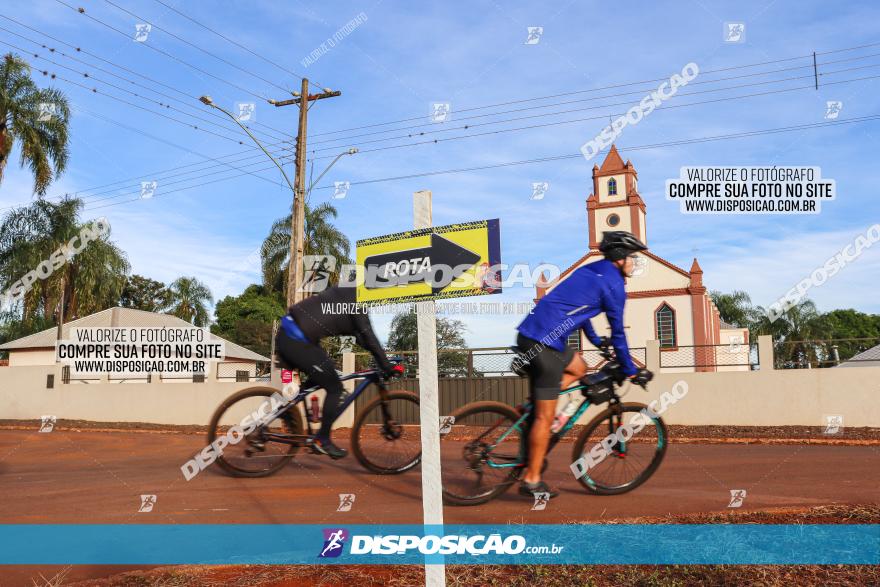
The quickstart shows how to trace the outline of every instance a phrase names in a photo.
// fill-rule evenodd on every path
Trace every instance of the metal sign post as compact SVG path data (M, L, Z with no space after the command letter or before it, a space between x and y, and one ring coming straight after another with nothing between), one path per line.
M425 525L443 525L442 486L440 464L440 446L437 347L436 342L436 310L434 300L417 302L418 355L419 361L418 369L420 400L420 421L422 456L422 487L423 517ZM432 225L432 193L428 191L420 191L413 194L414 220L414 229L427 228ZM425 583L427 587L445 587L445 564L425 564Z

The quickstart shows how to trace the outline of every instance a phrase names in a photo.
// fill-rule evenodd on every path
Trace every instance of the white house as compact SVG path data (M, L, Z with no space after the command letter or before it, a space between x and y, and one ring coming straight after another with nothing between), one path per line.
M172 315L157 313L122 307L114 307L71 321L63 326L61 339L68 339L70 328L81 327L150 327L191 328L192 324ZM8 369L24 366L55 365L55 343L57 339L57 328L52 328L5 343L0 348L9 352ZM259 370L258 363L268 363L270 359L211 333L210 339L225 343L225 359L221 362L213 363L204 377L242 381L252 380L263 372ZM192 382L194 378L190 376L185 378L162 378L162 382ZM89 381L84 379L70 381L71 383Z

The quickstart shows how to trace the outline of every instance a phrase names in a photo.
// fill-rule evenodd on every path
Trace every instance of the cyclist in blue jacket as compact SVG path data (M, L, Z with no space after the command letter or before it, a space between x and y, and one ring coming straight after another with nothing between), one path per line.
M631 358L624 329L625 277L631 276L634 268L633 254L648 248L628 231L605 232L599 250L604 253L604 259L580 267L542 298L518 327L517 345L529 358L530 395L534 407L529 439L528 465L519 490L522 495L533 496L537 493L549 493L551 497L558 495L541 480L541 471L549 443L551 425L554 418L559 392L573 384L587 374L587 366L582 357L566 344L568 334L582 329L592 344L600 346L603 342L593 329L590 319L604 312L611 328L611 343L624 373L638 383L649 378L649 373L636 367Z

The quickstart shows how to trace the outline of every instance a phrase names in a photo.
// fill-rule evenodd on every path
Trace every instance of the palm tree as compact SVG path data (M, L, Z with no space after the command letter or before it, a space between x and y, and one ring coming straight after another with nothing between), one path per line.
M105 235L91 241L75 256L53 269L50 275L35 280L22 298L20 317L23 322L28 323L40 318L44 321L58 315L63 287L64 297L63 319L67 321L115 305L130 267L124 253ZM64 199L56 203L37 198L31 205L11 210L0 224L0 290L6 290L52 257L52 253L65 246L86 227L77 218L84 204L80 199Z
M727 323L738 327L749 328L756 318L754 309L751 303L750 297L745 291L737 290L730 294L722 293L718 291L714 291L710 292L710 296L713 302L718 309L722 320Z
M213 303L213 298L209 288L195 277L180 277L168 286L170 303L166 308L166 313L174 315L197 326L207 326L209 322L209 313L206 305Z
M328 203L324 203L312 208L306 203L304 221L304 255L328 255L337 258L336 270L331 274L331 281L336 279L341 265L350 262L349 256L351 248L349 240L331 221L337 217L337 209ZM275 221L261 249L263 285L271 291L280 291L286 293L288 278L288 269L291 232L291 215Z
M818 327L821 321L821 316L814 303L808 299L803 299L784 310L776 320L771 321L765 311L759 306L760 317L754 324L755 336L762 334L772 335L774 340L774 353L779 363L788 366L802 366L825 359L822 355L822 345L812 342L823 335Z
M0 64L0 182L14 146L18 143L21 152L20 165L29 167L34 177L34 193L44 195L51 182L63 172L68 160L68 128L70 113L68 101L64 94L53 88L39 89L31 78L29 63L12 53L5 55Z

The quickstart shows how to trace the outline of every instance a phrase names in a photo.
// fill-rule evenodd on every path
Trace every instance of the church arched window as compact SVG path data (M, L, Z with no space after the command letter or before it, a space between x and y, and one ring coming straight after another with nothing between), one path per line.
M677 337L675 321L675 312L667 303L663 303L655 312L655 328L660 348L675 348L677 345Z
M612 178L611 177L608 181L607 185L608 189L608 195L617 195L617 184L616 179Z

